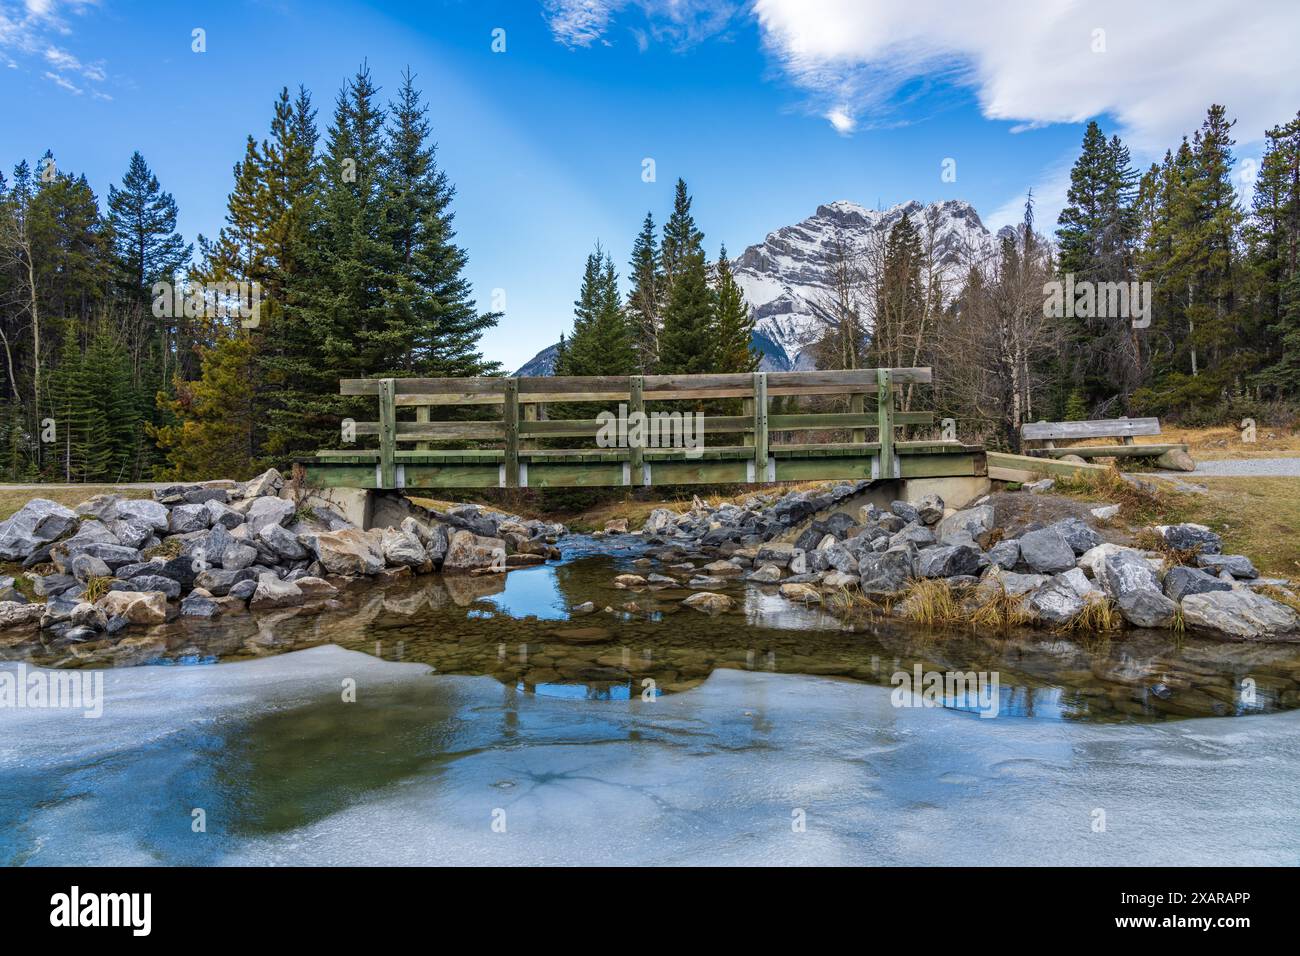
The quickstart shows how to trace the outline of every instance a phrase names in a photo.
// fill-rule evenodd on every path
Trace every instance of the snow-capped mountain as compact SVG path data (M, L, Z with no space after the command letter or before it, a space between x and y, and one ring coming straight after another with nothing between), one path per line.
M944 279L959 282L972 262L983 261L997 249L997 239L984 226L974 208L964 201L952 200L925 205L913 200L884 210L871 210L843 199L820 206L810 218L770 233L763 242L747 248L734 262L736 278L757 318L754 345L763 356L762 367L767 370L802 370L816 367L807 349L819 336L830 316L832 250L841 242L861 258L869 258L868 249L875 243L882 243L891 228L907 213L920 234L924 246L931 242ZM870 326L869 302L863 316Z
M841 242L860 260L870 260L870 249L882 244L890 229L907 213L919 232L923 246L932 245L943 279L955 289L972 263L983 261L996 252L999 239L986 229L974 208L964 201L951 200L924 205L914 200L883 210L873 210L842 200L820 206L808 219L772 232L762 242L747 248L733 261L734 272L757 319L752 345L762 356L761 369L774 371L813 369L815 364L809 350L830 320L832 252ZM539 353L515 374L553 375L555 345ZM863 302L864 318L870 328L870 302Z

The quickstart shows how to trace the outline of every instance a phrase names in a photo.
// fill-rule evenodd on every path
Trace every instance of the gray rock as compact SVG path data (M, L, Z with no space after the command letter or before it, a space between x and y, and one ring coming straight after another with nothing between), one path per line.
M108 617L104 632L109 635L115 635L131 624L123 615L112 615Z
M1086 603L1069 581L1058 576L1025 597L1024 607L1040 620L1053 625L1065 625L1086 608Z
M100 559L112 570L140 561L141 555L137 549L127 547L123 545L98 542L92 542L67 550L66 559L70 561L76 554L88 554ZM58 549L55 553L57 561ZM59 548L64 547L61 542Z
M33 579L33 587L37 595L52 598L78 586L78 581L69 574L56 573L37 577Z
M998 565L992 565L981 581L981 588L989 590L1000 588L1013 597L1021 596L1041 588L1051 580L1048 576L1037 574L1023 574L1003 569Z
M113 519L107 526L119 543L125 546L138 549L143 548L153 535L155 529L148 523L135 518Z
M1287 606L1248 589L1234 589L1227 591L1214 591L1188 595L1182 602L1182 612L1185 623L1192 628L1211 631L1243 640L1297 639L1297 614Z
M0 629L34 625L40 621L44 613L44 605L36 603L26 604L13 601L2 601L0 605Z
M911 578L913 571L915 552L913 548L903 546L882 552L871 552L863 554L858 564L859 587L865 594L890 594L903 590Z
M256 541L267 548L278 558L284 561L298 561L308 557L308 552L289 531L279 524L267 523L257 530L255 537ZM403 534L387 528L384 533Z
M1103 542L1102 536L1096 531L1078 518L1072 517L1057 522L1049 526L1049 530L1054 530L1061 534L1077 555L1085 553Z
M210 598L192 594L184 599L180 605L180 615L187 617L211 618L218 616L221 612L221 606Z
M781 579L782 571L780 567L775 564L766 564L757 570L749 574L746 579L753 582L762 583L773 583L777 582Z
M69 616L69 620L74 626L90 628L95 631L103 630L107 623L107 616L103 610L88 602L83 602L76 605Z
M987 553L990 563L1008 571L1014 569L1021 559L1021 551L1019 543L1016 539L1004 539L991 547Z
M245 516L231 508L222 500L214 500L205 501L204 506L208 514L209 525L214 527L220 526L230 530L245 522Z
M138 521L147 525L160 532L169 530L169 512L165 506L155 501L147 499L128 499L117 503L115 515L119 520L129 520Z
M891 503L890 507L892 512L907 524L916 523L923 523L918 509L914 505L902 500L896 500Z
M109 567L103 560L88 553L82 552L72 556L68 565L68 569L74 578L83 583L87 582L93 577L108 577L111 573Z
M1127 591L1115 600L1124 619L1136 627L1153 628L1167 628L1173 624L1178 605L1158 590L1143 588Z
M246 521L250 535L254 536L265 526L274 524L287 525L294 515L296 509L291 501L269 496L256 497L246 512Z
M1127 594L1134 591L1153 591L1160 592L1160 582L1157 574L1148 561L1135 551L1129 550L1121 550L1105 555L1098 581L1109 596L1119 601Z
M941 545L958 545L981 546L987 535L994 528L994 509L988 504L952 513L938 523L937 538Z
M247 545L236 542L227 547L220 556L220 564L224 569L234 571L249 567L257 560L258 554L256 549Z
M257 587L257 580L250 578L235 583L228 592L229 596L237 598L241 600L247 600L252 597Z
M126 580L115 580L109 585L109 590L119 590L145 592L156 591L164 593L168 599L177 599L181 593L181 586L179 582L165 576L153 574L141 574Z
M910 543L920 549L936 544L935 534L927 527L922 524L918 520L911 523L889 537L888 546L893 547Z
M915 503L915 507L922 522L928 525L933 525L943 520L945 509L945 503L939 495L929 494L922 497Z
M1202 525L1191 523L1183 523L1169 526L1158 526L1155 530L1162 535L1163 540L1168 547L1184 551L1195 551L1201 554L1219 554L1222 549L1222 541L1219 535Z
M53 542L74 531L78 524L77 515L71 509L47 499L36 498L29 501L10 518L0 523L0 560L21 560L26 558L41 545Z
M978 549L970 545L960 544L927 548L919 551L916 558L916 568L918 576L924 578L944 578L978 574L980 554Z
M193 587L196 575L205 569L200 566L196 568L196 562L190 557L178 556L158 565L153 569L153 573L173 579L181 585L182 589L187 591Z
M1036 572L1047 574L1054 574L1076 567L1076 551L1055 526L1024 533L1019 540L1021 560Z
M1166 574L1163 583L1164 595L1179 603L1188 595L1213 591L1227 591L1232 589L1231 585L1201 570L1182 566L1178 566L1170 569Z
M272 468L245 483L243 490L244 499L258 498L264 496L277 496L283 488L283 477L279 471Z
M419 568L424 567L429 561L428 555L417 534L406 530L389 528L382 531L381 538L381 550L387 566Z
M211 517L207 509L201 504L183 504L172 508L170 512L168 530L173 534L186 534L207 529L210 525Z
M112 520L116 515L116 507L123 499L122 495L108 493L110 494L98 494L75 506L74 510L78 516L94 518L106 523Z
M257 580L257 584L249 606L255 609L265 609L299 605L305 600L304 594L295 582L281 580L271 573L264 573ZM267 498L262 500L276 500Z
M1239 555L1229 555L1201 553L1197 555L1197 562L1200 567L1212 570L1220 574L1225 571L1235 579L1254 579L1259 576L1259 572L1247 557Z

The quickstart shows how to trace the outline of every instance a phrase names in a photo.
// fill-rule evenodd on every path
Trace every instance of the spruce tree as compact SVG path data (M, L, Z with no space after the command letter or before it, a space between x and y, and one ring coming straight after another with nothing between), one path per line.
M697 228L691 212L691 201L685 182L679 178L675 187L673 211L664 226L662 243L659 254L661 276L660 291L660 301L666 305L672 298L677 278L692 265L697 256L703 261L703 234Z
M736 280L723 245L716 268L717 319L716 342L716 370L725 373L752 372L758 368L759 356L752 346L755 321L751 311Z
M188 261L193 249L177 230L177 205L172 195L164 191L140 153L136 151L132 155L120 189L110 184L107 203L115 249L125 287L133 294L144 296L152 283L162 280L171 281L180 268Z
M647 212L632 251L629 276L632 286L628 296L627 306L632 326L639 367L643 373L652 373L655 369L658 361L662 281L653 215Z
M706 266L702 252L695 252L683 261L672 285L672 293L665 310L660 342L659 372L666 374L700 374L714 371L717 361L717 295L709 286Z

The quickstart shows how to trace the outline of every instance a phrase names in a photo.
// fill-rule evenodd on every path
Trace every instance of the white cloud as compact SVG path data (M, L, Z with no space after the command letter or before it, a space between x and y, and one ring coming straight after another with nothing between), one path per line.
M543 0L543 13L557 41L569 47L588 47L595 43L610 44L609 34L615 14L629 8L639 11L645 23L643 27L628 28L640 50L645 50L651 40L682 47L689 46L725 31L742 9L742 4L733 0Z
M83 94L83 90L62 76L53 72L45 71L44 78L54 83L58 86L77 95Z
M849 135L856 129L857 120L850 112L840 107L836 107L828 111L825 116L835 130L842 135Z
M25 0L21 4L0 0L0 49L7 51L2 60L12 68L19 68L19 62L29 59L43 60L53 70L44 72L43 77L74 93L84 92L76 84L67 79L64 74L73 73L92 83L102 83L108 78L102 63L83 63L78 57L50 41L51 36L67 37L73 32L66 17L82 14L97 4L97 0ZM107 94L95 94L97 98L107 98ZM8 56L8 51L19 57Z
M1239 120L1238 138L1258 139L1265 128L1293 116L1300 95L1300 60L1294 56L1294 38L1300 34L1300 5L1291 0L1257 0L1245 8L1215 0L1096 0L1086 4L1064 0L1002 0L996 3L954 3L941 0L756 0L754 7L767 46L795 82L814 99L814 109L851 104L857 116L888 111L891 98L910 80L940 76L973 89L986 118L1016 122L1021 130L1055 122L1078 122L1105 113L1117 118L1122 135L1140 155L1161 152L1197 126L1210 102L1224 103Z

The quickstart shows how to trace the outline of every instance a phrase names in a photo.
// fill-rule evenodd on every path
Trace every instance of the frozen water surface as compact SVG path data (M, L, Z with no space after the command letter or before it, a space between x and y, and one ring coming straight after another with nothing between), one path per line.
M652 701L570 699L532 695L489 677L432 675L426 665L394 663L332 645L262 659L202 666L151 666L106 670L104 717L92 721L71 710L0 710L0 861L11 864L424 864L783 864L1297 864L1300 858L1300 712L1149 723L1106 724L893 707L888 687L811 676L717 669L699 687ZM194 809L204 810L207 832L193 833ZM346 680L356 682L356 703L343 702Z

